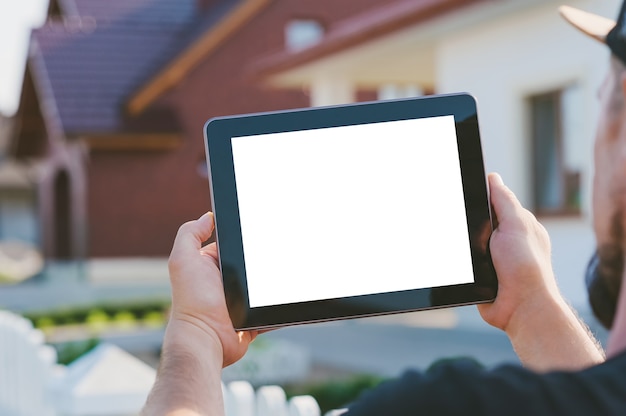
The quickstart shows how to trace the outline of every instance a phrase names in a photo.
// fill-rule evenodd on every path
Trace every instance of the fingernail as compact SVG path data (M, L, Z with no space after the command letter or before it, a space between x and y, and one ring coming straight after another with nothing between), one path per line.
M208 211L199 218L198 221L202 221L209 217L213 218L213 213L210 211Z
M498 173L494 172L492 175L497 184L502 185L504 185L504 183L501 177Z

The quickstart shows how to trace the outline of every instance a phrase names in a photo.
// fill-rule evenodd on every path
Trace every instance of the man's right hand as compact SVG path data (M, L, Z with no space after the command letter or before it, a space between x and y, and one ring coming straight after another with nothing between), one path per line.
M545 229L528 210L524 209L515 196L503 183L499 175L491 173L488 178L493 211L498 224L491 237L490 250L499 285L497 297L493 303L479 305L479 311L486 322L506 332L523 364L538 371L558 369L578 369L604 361L603 354L597 342L563 299L556 283L551 263L551 249L549 237Z

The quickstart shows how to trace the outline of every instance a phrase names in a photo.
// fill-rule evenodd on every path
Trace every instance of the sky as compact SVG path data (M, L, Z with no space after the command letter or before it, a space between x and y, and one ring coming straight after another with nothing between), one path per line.
M0 0L0 113L7 115L13 115L17 108L27 53L28 42L31 28L41 25L45 18L48 0Z

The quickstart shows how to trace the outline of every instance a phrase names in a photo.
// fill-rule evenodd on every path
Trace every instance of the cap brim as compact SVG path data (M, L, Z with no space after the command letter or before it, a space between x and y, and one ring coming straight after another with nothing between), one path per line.
M616 23L615 21L604 17L587 12L568 6L563 5L559 7L559 12L565 20L582 32L600 42L605 43L607 34L615 27Z

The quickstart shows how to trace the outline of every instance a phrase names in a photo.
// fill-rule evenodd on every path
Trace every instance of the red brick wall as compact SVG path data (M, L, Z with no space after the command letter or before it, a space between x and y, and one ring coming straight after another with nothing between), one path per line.
M144 256L164 256L168 254L178 226L185 221L196 218L210 208L208 180L199 174L198 167L204 161L203 124L213 116L301 107L308 106L309 100L306 91L275 91L259 85L249 77L248 69L255 60L282 49L285 23L294 18L315 18L328 25L371 7L385 5L385 0L275 0L252 21L244 27L196 68L173 90L162 97L160 101L174 106L184 129L183 144L177 150L164 152L92 153L88 167L89 177L88 211L89 215L89 253L93 257Z
M93 257L154 256L163 256L168 254L178 226L183 222L198 216L199 206L206 206L209 201L205 183L195 172L197 161L186 157L186 151L182 148L175 151L162 152L128 153L110 152L94 153L90 155L88 198L89 222L89 254Z

